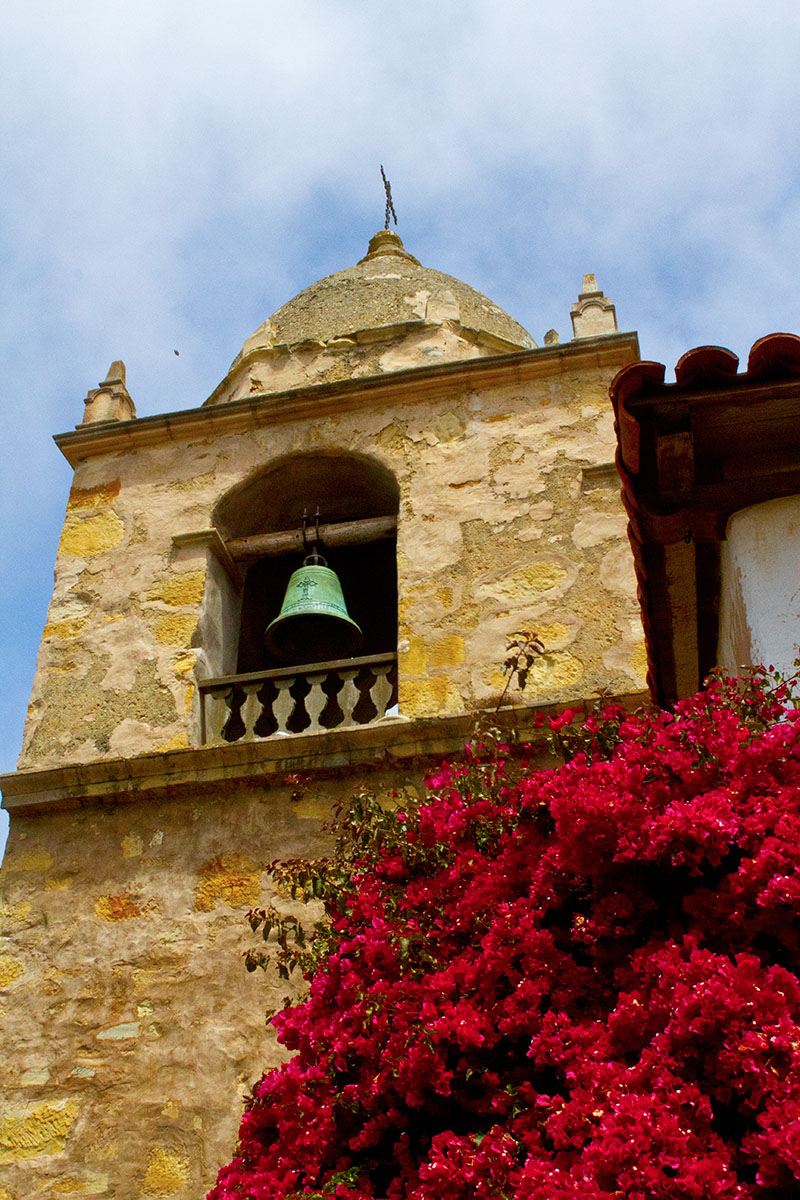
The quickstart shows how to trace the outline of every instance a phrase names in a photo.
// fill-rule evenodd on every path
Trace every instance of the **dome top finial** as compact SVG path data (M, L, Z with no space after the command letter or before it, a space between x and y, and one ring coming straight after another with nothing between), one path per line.
M417 265L420 265L418 260L405 249L402 240L396 232L388 229L378 231L370 240L367 255L358 262L366 262L387 255L397 256Z
M385 212L385 223L384 227L387 231L390 226L390 219L393 219L396 227L397 225L397 217L393 202L391 190L391 185L386 175L382 163L380 169L384 187L386 201Z

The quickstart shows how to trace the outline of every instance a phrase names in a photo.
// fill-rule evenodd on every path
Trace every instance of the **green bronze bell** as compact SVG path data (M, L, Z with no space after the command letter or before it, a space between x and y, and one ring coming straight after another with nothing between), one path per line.
M280 613L266 628L265 639L268 651L276 658L291 664L327 661L350 657L362 646L362 631L348 614L338 576L316 552L307 557L303 565L293 572L289 580Z

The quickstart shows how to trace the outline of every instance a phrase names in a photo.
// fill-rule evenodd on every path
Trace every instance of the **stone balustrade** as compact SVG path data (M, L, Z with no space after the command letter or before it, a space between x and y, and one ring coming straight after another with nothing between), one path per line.
M201 735L203 744L216 744L263 739L275 736L317 732L368 724L381 719L397 704L397 654L389 653L203 680L200 684L201 708Z

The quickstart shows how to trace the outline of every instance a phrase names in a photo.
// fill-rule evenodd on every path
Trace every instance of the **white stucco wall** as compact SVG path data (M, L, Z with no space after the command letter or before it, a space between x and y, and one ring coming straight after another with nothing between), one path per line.
M733 674L742 665L762 663L786 671L792 671L800 642L800 495L765 502L737 512L729 519L721 559L722 577L718 663Z

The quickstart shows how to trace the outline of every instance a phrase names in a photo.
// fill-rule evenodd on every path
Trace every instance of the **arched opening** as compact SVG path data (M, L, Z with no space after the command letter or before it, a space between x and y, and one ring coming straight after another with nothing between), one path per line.
M389 714L396 702L397 594L396 523L400 494L394 474L372 457L331 451L284 456L222 497L213 512L213 522L245 580L236 600L228 605L219 624L226 674L201 683L203 739L228 741L365 724ZM340 582L348 614L362 630L363 641L354 654L345 637L338 651L335 620L331 650L320 663L318 651L304 650L302 616L293 657L280 659L269 648L264 634L269 623L279 615L290 576L304 561L302 530L304 511L313 516L319 510L322 554Z
M321 524L332 525L377 517L397 516L400 492L393 473L368 456L326 452L298 454L281 458L222 498L214 511L214 524L226 540L301 529L304 510L311 514L319 510ZM349 614L363 632L362 657L396 650L397 636L396 538L392 537L359 544L322 547L329 566L338 575ZM236 672L242 674L278 668L284 664L269 653L263 635L268 623L279 614L290 574L303 563L303 550L257 558L246 566L236 658ZM314 661L300 657L295 662Z

